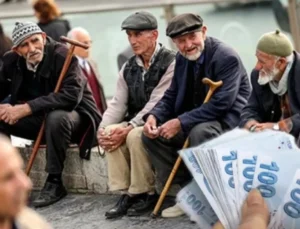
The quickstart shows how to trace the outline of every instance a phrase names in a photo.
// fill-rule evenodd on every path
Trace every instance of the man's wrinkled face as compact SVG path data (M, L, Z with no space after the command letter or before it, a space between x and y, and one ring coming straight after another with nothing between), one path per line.
M85 33L81 32L77 32L75 35L75 39L80 42L85 44L91 46L92 42L92 41L89 35ZM90 54L90 49L92 48L84 49L79 47L75 47L74 54L84 59L89 58Z
M25 205L27 200L29 190L30 190L32 185L31 182L24 172L22 166L23 168L23 163L21 157L11 147L7 147L2 145L0 148L0 204L0 219L11 219L15 217L22 209Z
M173 41L176 45L179 51L183 56L189 60L194 61L195 61L199 58L205 47L205 43L204 42L206 38L206 27L202 25L201 31L192 32L175 38L173 38Z
M255 69L259 71L259 75L258 82L260 85L264 85L272 81L277 78L279 73L280 73L280 69L278 67L278 58L275 57L265 53L258 50L257 49L256 55L257 59L257 63L256 64Z
M126 30L129 42L135 55L142 55L148 52L153 48L153 46L156 42L156 40L158 36L158 34L157 30L146 30L142 31L134 30Z
M18 46L14 48L14 52L15 50L19 55L24 57L29 64L35 65L39 64L42 60L44 55L44 47L46 43L46 35L47 34L44 33L40 34L35 34L26 39Z

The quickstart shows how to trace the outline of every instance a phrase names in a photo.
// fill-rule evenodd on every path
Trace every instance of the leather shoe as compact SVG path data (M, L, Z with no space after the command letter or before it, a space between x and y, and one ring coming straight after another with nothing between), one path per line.
M123 216L127 214L127 210L131 207L134 202L134 197L130 197L130 196L126 194L122 194L120 198L115 206L105 213L105 215L107 219L111 219Z
M32 206L37 208L42 207L48 206L58 201L67 195L67 192L63 184L59 184L48 182L46 182L40 194L37 199L34 200L31 204Z
M150 211L154 208L159 196L156 194L148 195L150 194L145 194L144 196L139 198L137 203L133 205L129 208L127 212L127 216L139 216L144 214Z

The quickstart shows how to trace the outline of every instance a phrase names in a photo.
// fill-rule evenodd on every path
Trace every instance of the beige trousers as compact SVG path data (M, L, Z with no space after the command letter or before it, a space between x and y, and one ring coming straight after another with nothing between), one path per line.
M155 180L154 175L148 155L142 144L141 138L143 127L136 127L130 131L127 137L126 142L117 149L110 152L106 152L106 156L108 164L108 169L109 187L111 191L126 190L131 194L138 194L155 191ZM111 125L105 128L106 133L115 128L122 126L126 126L127 123L123 123L119 124Z

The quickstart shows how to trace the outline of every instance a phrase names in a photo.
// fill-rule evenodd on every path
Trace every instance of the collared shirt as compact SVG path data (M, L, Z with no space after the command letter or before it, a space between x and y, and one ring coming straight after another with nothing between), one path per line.
M126 114L128 107L127 102L128 104L128 87L123 75L124 69L127 63L126 61L119 73L119 77L117 83L117 87L116 92L112 100L108 103L108 107L103 116L102 122L100 123L100 127L105 127L109 125L118 123L122 122ZM174 72L175 59L169 66L159 82L152 92L149 100L145 106L129 123L133 125L134 127L138 126L142 126L144 124L143 117L146 114L151 110L162 97L164 93L169 87L171 83ZM150 60L150 67L153 62L158 52L162 45L156 45L155 50ZM144 66L143 62L139 56L136 63L143 67L144 71L144 75L147 71L147 70Z
M153 63L158 53L161 48L161 44L157 43L156 42L156 46L154 52L151 57L149 63L149 67L147 70L146 68L141 57L139 56L136 57L136 63L141 67L142 67L143 72L142 73L143 78L144 76L147 72L150 67Z
M89 65L87 60L82 58L78 56L76 56L78 60L79 64L81 67L81 68L85 69L88 74L90 74L91 70L90 65Z
M28 70L34 72L35 73L36 72L39 65L40 64L38 64L34 66L30 63L26 61L26 65Z
M199 74L200 67L203 65L205 57L204 56L204 51L203 51L200 56L196 61L195 65L194 66L194 74L197 75Z

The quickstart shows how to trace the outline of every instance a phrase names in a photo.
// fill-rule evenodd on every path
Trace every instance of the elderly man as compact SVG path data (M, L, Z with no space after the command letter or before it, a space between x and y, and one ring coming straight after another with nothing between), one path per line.
M251 131L261 131L265 129L271 129L281 131L285 131L293 135L297 140L300 146L300 141L299 137L300 131L300 94L297 90L300 86L300 80L298 76L300 69L300 56L298 52L293 51L293 47L288 37L278 30L277 31L264 34L258 42L256 50L257 63L251 75L251 80L253 89L247 105L243 110L241 117L241 127L245 127Z
M225 131L233 128L237 126L240 120L240 114L250 94L250 86L246 71L238 55L234 50L215 38L207 36L207 27L203 25L203 21L200 16L193 14L183 14L175 17L169 22L166 32L176 45L179 51L176 57L176 63L174 75L171 85L163 97L148 114L144 115L146 122L142 139L145 147L148 152L157 174L159 180L164 184L168 177L178 156L177 151L182 148L186 138L188 137L190 146L196 146L223 133ZM201 83L204 76L214 81L223 81L223 85L217 89L208 103L202 104L208 91L208 86ZM181 187L190 180L190 175L183 163L175 175L174 183ZM176 204L174 207L165 210L162 214L163 217L174 217L184 214Z
M100 75L98 71L96 63L90 58L90 53L91 47L88 49L84 49L80 47L75 47L74 53L76 56L79 62L81 68L85 76L86 77L90 87L94 98L96 102L96 104L101 115L102 116L107 107L106 100L104 93L103 87L100 81ZM68 37L70 38L78 41L85 44L90 45L92 44L92 41L88 31L83 28L79 27L77 27L68 32Z
M7 138L1 135L0 138L0 201L0 228L3 229L50 229L51 227L39 216L31 210L25 207L26 202L28 197L28 193L31 188L31 183L29 179L26 175L23 170L23 162L20 156L15 148L13 148L11 144Z
M156 18L151 14L147 12L138 12L131 15L123 21L121 28L126 30L129 42L135 55L126 62L120 71L117 86L116 93L104 114L98 133L98 142L106 152L108 167L109 186L111 191L122 191L123 194L115 206L106 213L106 218L115 218L126 214L130 216L139 215L151 210L157 199L155 192L155 180L150 162L141 141L141 136L144 123L142 117L151 110L169 86L173 75L175 54L157 42L158 35Z
M12 36L14 45L13 51L9 52L4 56L2 65L0 69L0 101L9 94L11 95L10 104L0 105L0 132L8 136L12 135L29 139L36 139L38 133L46 114L46 119L45 138L47 146L46 161L46 170L49 174L40 195L32 204L36 207L47 206L63 198L67 193L61 178L64 166L64 162L68 146L71 141L78 143L80 150L80 156L89 160L90 150L96 139L96 130L101 118L91 93L87 86L87 80L83 77L76 58L72 58L71 63L63 81L59 93L53 93L60 74L68 51L65 45L56 42L46 36L35 23L30 22L16 23Z

